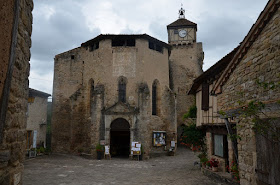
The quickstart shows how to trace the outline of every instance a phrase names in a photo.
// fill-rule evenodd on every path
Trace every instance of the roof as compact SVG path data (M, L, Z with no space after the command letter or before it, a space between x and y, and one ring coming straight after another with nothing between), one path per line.
M196 92L199 87L202 83L208 79L215 78L215 79L219 77L216 76L219 75L228 65L234 56L237 51L239 47L239 46L232 51L221 59L215 64L208 69L208 70L203 73L198 77L194 80L191 88L188 93L189 94L196 94Z
M167 26L168 29L171 28L191 27L195 27L196 31L197 29L197 24L190 21L184 18L179 18L181 19L178 19L172 23L168 25Z
M218 94L222 93L222 86L225 84L236 67L247 53L251 46L255 41L262 31L266 25L273 16L278 9L280 5L280 0L269 0L267 4L263 11L260 14L255 24L253 24L250 30L240 45L240 46L236 54L222 74L213 88L213 93Z
M41 91L30 88L29 89L29 97L36 97L34 96L41 97L46 97L46 98L50 96L51 96L51 95Z
M101 34L96 37L81 44L82 47L86 47L92 45L94 43L98 42L102 40L109 39L143 39L150 40L170 50L171 46L164 42L157 39L146 34Z

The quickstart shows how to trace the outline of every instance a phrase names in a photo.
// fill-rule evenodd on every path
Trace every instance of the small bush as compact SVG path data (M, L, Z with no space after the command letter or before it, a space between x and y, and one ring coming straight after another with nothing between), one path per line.
M197 107L194 105L190 107L187 113L183 115L183 120L190 118L196 118L197 116Z
M103 146L99 144L97 144L96 147L96 151L99 152L103 152L104 150L104 146Z

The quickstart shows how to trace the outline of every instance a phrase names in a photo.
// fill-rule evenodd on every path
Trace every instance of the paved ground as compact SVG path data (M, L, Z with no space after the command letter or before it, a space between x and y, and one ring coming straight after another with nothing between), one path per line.
M135 161L124 159L113 158L112 160L100 160L102 161L85 159L78 156L64 155L55 155L39 157L25 162L25 168L23 178L23 184L26 185L108 185L112 184L121 185L139 185L137 184L146 185L155 185L159 184L170 185L215 185L222 184L213 182L212 180L202 174L197 166L194 166L194 161L199 159L194 155L192 151L185 149L179 149L176 156L166 156L154 158L144 161Z

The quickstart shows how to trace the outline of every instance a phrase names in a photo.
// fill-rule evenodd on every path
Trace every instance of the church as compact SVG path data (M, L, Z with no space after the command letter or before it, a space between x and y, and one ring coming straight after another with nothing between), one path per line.
M176 149L177 135L177 130L183 123L183 114L187 112L189 107L195 104L195 99L193 95L186 95L194 79L201 74L204 54L201 43L197 42L197 25L186 18L182 7L179 11L179 18L167 26L168 44L146 34L120 35L102 34L81 44L81 46L55 56L54 64L52 132L52 148L53 152L71 153L82 152L96 156L96 146L100 144L110 146L111 156L123 156L128 157L131 153L132 143L137 142L141 143L142 152L145 158L155 155L166 154L170 148Z

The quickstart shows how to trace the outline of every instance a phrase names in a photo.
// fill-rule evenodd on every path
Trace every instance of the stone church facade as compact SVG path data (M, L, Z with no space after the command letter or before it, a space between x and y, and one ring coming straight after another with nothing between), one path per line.
M203 57L202 44L196 42L197 25L185 18L181 8L181 18L167 26L169 40L168 44L146 34L130 35L100 35L84 43L79 47L55 56L54 73L53 106L52 131L52 149L56 152L71 153L81 151L95 155L95 146L99 143L110 145L111 155L129 155L131 142L140 142L145 156L164 154L170 147L170 141L176 141L177 135L177 125L182 124L182 116L194 102L194 96L187 96L186 93L190 87L192 80L202 72L202 65ZM158 146L152 138L157 134L164 135L165 142Z

